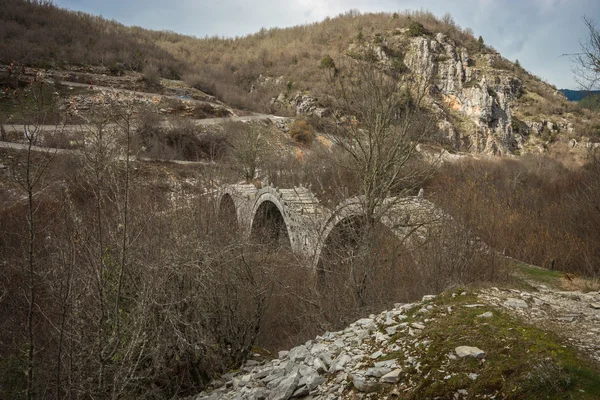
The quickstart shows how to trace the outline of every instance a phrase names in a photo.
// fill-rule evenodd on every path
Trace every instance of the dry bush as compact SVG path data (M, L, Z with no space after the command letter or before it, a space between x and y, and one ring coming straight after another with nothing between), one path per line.
M297 142L306 145L311 145L314 138L313 127L309 124L307 120L303 119L297 119L290 128L290 136Z
M554 262L557 269L567 272L598 276L600 235L598 229L592 228L600 222L600 215L597 210L600 200L595 191L600 180L597 155L587 165L579 169L569 170L558 161L545 157L523 157L517 160L468 161L446 166L428 185L437 204L454 216L462 225L470 228L493 248L534 265L548 266Z
M223 133L211 131L202 131L191 120L179 119L173 120L170 127L161 126L159 117L149 109L140 114L139 122L136 127L134 139L134 147L143 155L158 159L174 159L190 161L200 161L204 160L215 161L221 159L226 156L229 147Z
M145 65L142 71L142 77L145 82L151 85L158 86L160 83L160 77L161 79L160 73L158 67L155 66L150 64L146 64L148 65Z
M2 23L0 51L0 62L7 64L14 60L27 60L32 66L47 67L59 67L66 63L78 65L86 64L108 66L121 65L123 69L141 71L145 59L157 66L163 76L176 79L186 70L186 64L153 43L160 39L161 33L153 34L149 31L138 27L130 28L116 22L83 13L61 9L50 2L37 1L6 0L0 10L0 19ZM144 40L153 35L154 40Z

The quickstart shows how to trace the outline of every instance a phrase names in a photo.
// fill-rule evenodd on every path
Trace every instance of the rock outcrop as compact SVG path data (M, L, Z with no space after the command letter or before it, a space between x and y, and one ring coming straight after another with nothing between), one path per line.
M468 150L473 152L493 155L510 153L522 147L524 137L512 130L512 120L511 103L523 93L522 81L513 76L500 73L490 73L489 65L478 67L465 48L458 46L443 34L439 33L433 37L418 37L411 39L405 59L405 63L413 73L421 75L428 84L432 84L432 97L435 103L441 101L446 108L467 118L471 123L471 129L460 136L456 129L442 129L447 135L446 139L458 150ZM488 64L492 64L496 54L488 54ZM442 113L442 120L447 119Z

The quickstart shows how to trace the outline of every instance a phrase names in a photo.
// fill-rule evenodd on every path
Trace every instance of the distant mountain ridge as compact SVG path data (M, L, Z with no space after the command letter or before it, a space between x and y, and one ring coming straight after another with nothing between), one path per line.
M596 95L600 94L600 90L595 90L591 91L587 90L577 90L563 89L559 89L559 91L563 93L567 98L570 101L579 101L586 97L590 95Z

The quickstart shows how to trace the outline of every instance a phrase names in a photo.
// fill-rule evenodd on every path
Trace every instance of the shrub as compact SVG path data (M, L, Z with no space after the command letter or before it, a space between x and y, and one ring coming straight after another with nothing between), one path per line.
M407 33L409 37L415 37L424 35L426 32L425 28L424 28L423 24L420 23L415 21L412 21L409 25L408 29L408 33Z
M331 56L330 55L326 55L321 61L319 67L319 68L324 69L335 69L336 67L335 63Z
M142 75L143 80L148 83L150 84L157 85L160 83L160 75L159 70L156 66L152 65L146 65L143 70Z
M201 74L186 74L183 78L186 84L209 95L216 96L216 87L214 81L211 80L209 76Z
M305 119L297 119L291 127L290 130L290 135L296 142L301 143L306 145L310 145L314 139L313 128Z

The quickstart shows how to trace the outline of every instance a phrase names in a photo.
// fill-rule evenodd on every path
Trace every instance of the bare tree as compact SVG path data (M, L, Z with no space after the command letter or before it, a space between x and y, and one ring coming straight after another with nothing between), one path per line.
M414 162L418 159L417 143L435 130L435 119L425 111L423 101L429 90L429 84L412 75L386 69L378 64L371 56L362 60L353 61L329 74L337 119L334 141L346 154L343 168L352 172L357 183L352 186L358 188L357 201L361 203L362 217L357 220L347 221L341 236L354 250L343 249L340 253L346 276L342 281L350 285L359 306L366 306L373 301L372 290L376 286L378 272L385 265L397 265L401 252L395 252L385 263L381 263L372 256L381 252L382 238L389 234L381 231L382 222L386 215L420 187L424 179L434 170L430 167L423 168ZM395 245L388 243L382 246L388 247Z
M362 196L365 215L368 225L381 219L380 213L385 211L384 200L391 196L400 198L419 188L424 178L424 170L411 168L411 163L418 157L417 146L419 140L432 133L435 128L434 118L422 108L425 95L429 89L428 82L419 81L412 75L395 74L382 69L374 62L361 60L349 64L332 77L331 85L338 117L334 139L337 145L343 149L349 157L346 167L353 171L360 182L358 195Z
M259 126L242 123L229 123L226 127L226 131L233 137L228 141L231 145L231 168L238 173L242 175L246 182L250 182L255 179L259 169L264 161L266 150L266 142Z
M581 87L587 90L592 90L600 88L600 31L596 25L596 21L589 17L582 18L588 30L589 37L584 41L580 42L580 52L572 55L572 59L574 63L573 71L575 75L576 80Z
M21 114L31 122L24 124L24 139L27 146L24 159L17 158L13 164L12 173L13 178L26 196L27 212L27 247L25 261L27 272L27 292L26 296L28 305L27 318L27 363L26 372L27 382L26 395L27 399L33 399L35 390L34 383L35 379L34 370L36 353L35 346L36 342L34 320L39 306L37 302L38 288L38 258L39 246L37 237L39 233L39 229L37 225L37 211L39 207L38 195L44 188L44 179L50 164L54 158L55 153L48 151L35 153L35 145L42 133L39 127L45 124L47 113L50 106L44 94L44 82L33 81L25 90L15 92L15 97ZM27 100L28 106L24 105Z

